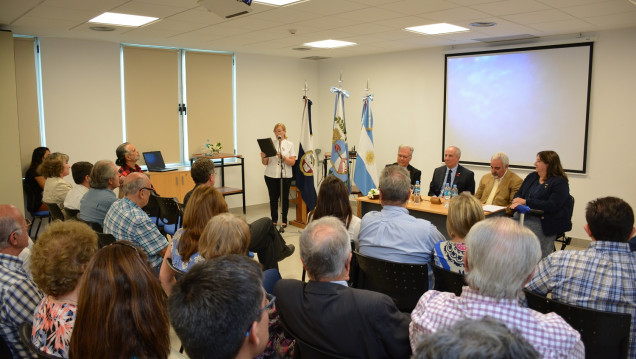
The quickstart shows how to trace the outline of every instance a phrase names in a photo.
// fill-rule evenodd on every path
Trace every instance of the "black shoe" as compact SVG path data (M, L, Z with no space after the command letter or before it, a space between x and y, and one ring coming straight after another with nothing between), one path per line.
M279 254L277 258L278 261L280 261L290 256L294 253L295 249L295 247L293 244L289 244L285 246L285 248Z
M282 223L282 228L287 228L287 223L285 222Z

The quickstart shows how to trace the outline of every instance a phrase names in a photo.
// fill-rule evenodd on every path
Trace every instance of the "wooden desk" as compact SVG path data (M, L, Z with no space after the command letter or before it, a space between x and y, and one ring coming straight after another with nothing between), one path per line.
M410 200L406 208L407 208L412 216L428 220L437 227L437 228L447 239L451 240L446 228L446 218L449 210L443 204L432 204L430 201L428 196L422 196L422 200L418 205L411 201ZM370 199L366 196L356 197L358 207L357 215L361 218L370 211L380 211L382 208L379 199ZM501 216L505 215L505 210L503 209L496 212L484 212L486 217L495 216Z
M242 155L237 155L225 153L221 153L217 155L194 154L190 160L191 166L196 158L207 158L213 160L215 164L215 166L220 168L221 176L221 187L216 187L224 197L229 195L242 194L242 199L243 213L246 214L245 185L244 163L244 159ZM241 166L241 187L239 188L225 186L225 167ZM235 159L234 162L226 162L225 159Z

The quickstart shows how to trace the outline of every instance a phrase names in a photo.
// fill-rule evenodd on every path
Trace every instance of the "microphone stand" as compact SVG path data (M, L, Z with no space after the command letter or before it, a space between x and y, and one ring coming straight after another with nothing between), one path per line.
M279 142L279 152L280 158L279 156L280 176L280 197L279 206L280 213L281 215L279 223L278 221L279 227L279 233L284 233L284 228L282 227L283 219L283 168L284 164L282 152L282 138L279 134L278 138Z

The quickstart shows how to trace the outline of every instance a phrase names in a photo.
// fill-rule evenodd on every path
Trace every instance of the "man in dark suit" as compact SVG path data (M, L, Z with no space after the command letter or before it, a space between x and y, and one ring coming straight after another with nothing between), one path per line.
M466 191L470 191L471 195L475 193L475 188L474 173L468 169L458 164L461 156L461 150L453 145L445 149L444 158L445 165L435 169L430 185L428 195L440 197L443 196L443 190L446 183L450 184L451 188L456 184L459 193Z
M293 336L312 346L327 352L346 357L387 358L408 358L411 354L408 337L409 314L400 312L390 297L380 293L347 287L351 257L350 242L347 231L341 221L333 217L324 217L310 223L301 234L300 243L300 251L301 259L310 279L308 283L287 279L280 280L273 289L277 299L276 306L282 320Z
M415 185L416 181L420 181L421 185L421 171L411 165L410 164L414 150L412 146L401 144L398 149L398 153L397 162L390 164L386 165L386 167L393 165L398 165L406 168L410 175L411 185Z

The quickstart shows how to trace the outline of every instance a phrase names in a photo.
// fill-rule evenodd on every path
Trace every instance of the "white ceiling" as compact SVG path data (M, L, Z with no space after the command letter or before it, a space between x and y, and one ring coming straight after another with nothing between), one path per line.
M300 58L309 56L342 57L400 51L431 47L469 44L481 39L526 35L546 37L580 33L589 35L601 30L636 27L636 5L628 0L311 0L283 7L275 7L253 3L250 13L227 20L198 5L196 0L0 0L0 26L16 34L37 36L103 40L116 42L274 55ZM99 32L90 30L87 21L106 11L158 17L159 21L140 28L117 27L113 32ZM443 22L470 28L468 32L434 36L417 34L401 30L406 27L429 24ZM293 50L305 43L325 39L335 39L355 42L359 45L338 49L313 49L306 51ZM496 26L488 28L475 28L468 25L477 22L497 22ZM232 2L236 0L212 0Z

